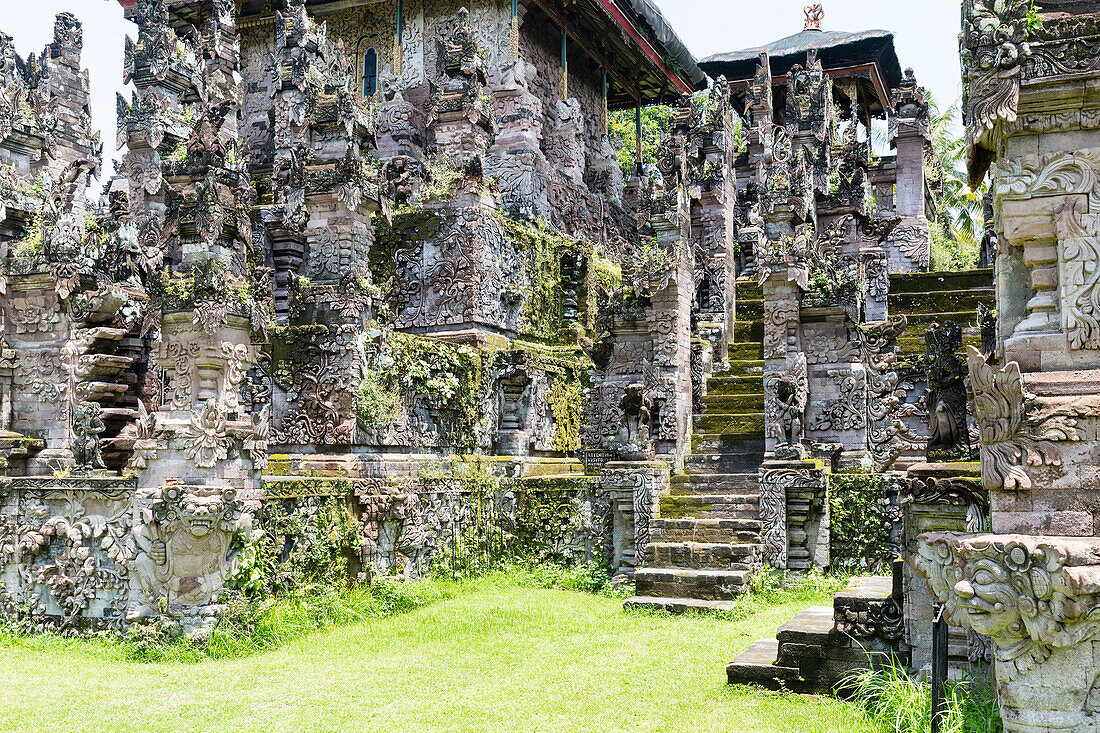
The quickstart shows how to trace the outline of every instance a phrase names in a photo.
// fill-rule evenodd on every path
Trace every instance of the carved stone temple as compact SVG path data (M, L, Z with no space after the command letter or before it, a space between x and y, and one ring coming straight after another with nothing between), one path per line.
M992 661L1011 730L1066 730L1091 717L1092 694L1053 695L1066 668L1100 670L1091 657L1100 546L1093 548L1100 334L1093 204L1100 109L1084 44L1098 21L1073 3L1051 3L1041 30L1010 0L1002 18L978 3L966 5L967 122L974 180L992 165L995 269L929 273L937 170L926 92L898 60L890 31L824 31L819 5L793 37L697 62L648 0L196 0L120 0L137 31L125 41L124 81L134 90L118 98L115 170L101 170L102 136L91 128L81 26L73 14L58 15L52 43L26 59L0 34L0 610L23 626L83 633L165 618L200 634L214 625L261 553L276 567L271 588L339 566L342 582L459 572L513 553L556 563L594 563L637 587L628 604L676 610L729 608L756 570L842 567L865 573L828 608L813 608L729 665L730 680L824 690L874 651L926 667L934 602L950 609L952 666L981 673ZM672 106L653 161L622 166L609 115L655 104ZM314 552L335 515L346 539L320 567L291 567ZM1016 613L980 615L1007 588ZM1049 718L1070 727L1025 727Z

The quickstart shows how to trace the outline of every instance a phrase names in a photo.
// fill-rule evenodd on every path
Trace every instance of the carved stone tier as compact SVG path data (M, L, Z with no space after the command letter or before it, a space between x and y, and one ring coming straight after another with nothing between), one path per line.
M1096 619L1100 605L1100 539L1019 535L964 535L948 533L929 533L920 536L918 554L911 560L916 571L927 579L934 599L943 605L951 623L992 638L997 694L1006 733L1069 731L1092 731L1100 729L1100 660L1095 649L1100 623Z

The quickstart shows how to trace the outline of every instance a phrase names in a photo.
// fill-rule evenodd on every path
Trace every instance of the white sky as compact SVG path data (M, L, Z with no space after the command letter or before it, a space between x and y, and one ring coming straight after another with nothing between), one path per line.
M881 29L893 31L902 68L913 66L921 83L931 89L943 110L958 98L961 88L958 56L959 6L958 0L835 0L825 3L824 29L851 31ZM114 156L115 120L115 91L120 89L124 35L137 35L133 25L122 18L122 9L115 0L0 0L0 29L13 36L20 54L38 53L52 37L53 17L61 11L73 12L84 24L84 65L91 70L93 124L101 131L106 159ZM760 45L802 31L804 0L655 0L673 26L698 60L714 53ZM108 161L105 177L112 175Z

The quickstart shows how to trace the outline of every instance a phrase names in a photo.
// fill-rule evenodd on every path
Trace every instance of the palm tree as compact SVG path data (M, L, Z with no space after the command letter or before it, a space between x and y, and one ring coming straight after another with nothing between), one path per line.
M927 96L931 120L931 145L926 161L926 177L936 211L936 219L932 227L933 265L934 269L965 269L977 266L980 245L985 228L982 205L985 185L974 191L968 186L965 168L965 134L958 125L959 105L958 99L942 113L929 92Z

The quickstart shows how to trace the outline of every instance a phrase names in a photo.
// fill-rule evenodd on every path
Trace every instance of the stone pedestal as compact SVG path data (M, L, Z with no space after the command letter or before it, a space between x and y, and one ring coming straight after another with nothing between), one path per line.
M764 550L764 561L774 567L793 570L807 570L812 567L825 568L829 563L828 485L827 475L820 462L811 460L779 461L770 460L763 462L760 472L760 512Z

